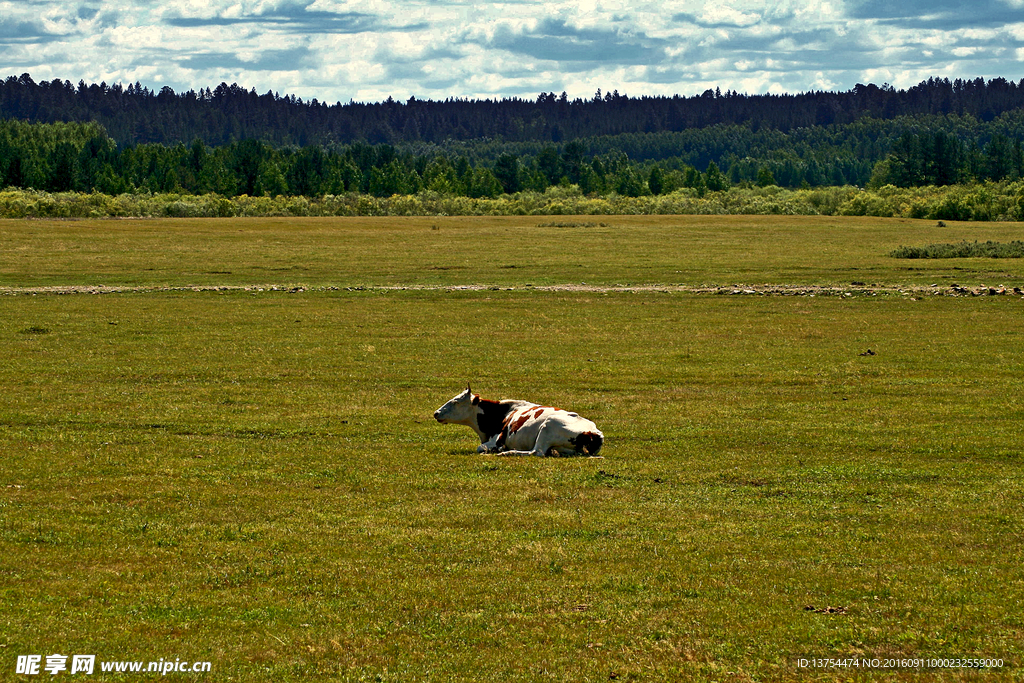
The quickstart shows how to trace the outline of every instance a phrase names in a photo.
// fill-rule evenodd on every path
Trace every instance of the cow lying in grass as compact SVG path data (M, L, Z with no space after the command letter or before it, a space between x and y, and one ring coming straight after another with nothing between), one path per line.
M434 418L441 424L461 424L471 427L481 439L478 453L500 453L504 455L532 455L536 456L561 455L596 455L602 447L603 435L594 423L572 412L519 400L505 400L499 401L483 399L467 386L466 390L448 401L434 413Z

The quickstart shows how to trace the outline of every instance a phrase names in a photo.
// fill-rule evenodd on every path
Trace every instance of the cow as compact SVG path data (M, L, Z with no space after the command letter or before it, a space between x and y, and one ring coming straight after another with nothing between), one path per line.
M466 425L475 431L481 440L477 453L498 453L511 456L587 455L596 456L603 444L603 435L593 422L573 412L520 400L484 400L467 386L466 390L454 397L434 412L434 417L439 423Z

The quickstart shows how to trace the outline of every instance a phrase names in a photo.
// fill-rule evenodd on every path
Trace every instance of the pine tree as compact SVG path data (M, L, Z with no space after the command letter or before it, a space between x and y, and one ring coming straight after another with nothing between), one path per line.
M664 179L662 169L658 166L654 166L651 170L648 179L648 188L653 195L660 195L664 187Z
M707 189L711 191L722 191L728 188L728 182L725 176L724 176L715 162L711 160L704 175Z

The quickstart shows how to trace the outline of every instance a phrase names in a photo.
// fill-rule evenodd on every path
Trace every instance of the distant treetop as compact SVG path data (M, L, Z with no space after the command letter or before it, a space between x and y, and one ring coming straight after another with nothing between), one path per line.
M156 92L138 83L109 85L55 80L36 83L28 73L0 81L0 117L35 122L97 121L121 145L157 142L167 144L188 143L198 138L210 146L256 137L274 145L299 145L362 142L374 144L493 139L515 142L558 142L605 135L678 131L720 124L734 124L785 131L817 125L848 124L866 117L885 119L915 115L970 115L987 122L1007 111L1024 107L1024 81L932 78L904 91L887 85L859 84L847 92L812 91L807 93L750 95L715 89L693 96L628 96L615 90L586 99L569 99L566 93L541 93L535 100L511 98L475 100L452 97L439 102L411 97L403 103L390 98L381 103L338 102L331 104L268 91L264 94L233 84L178 93L166 86Z

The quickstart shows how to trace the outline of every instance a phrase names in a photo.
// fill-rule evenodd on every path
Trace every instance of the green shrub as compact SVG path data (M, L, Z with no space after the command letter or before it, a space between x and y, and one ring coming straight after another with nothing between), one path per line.
M871 191L849 186L792 190L772 185L764 187L738 186L716 192L684 187L665 194L632 196L616 193L601 196L584 194L577 185L552 186L541 192L531 190L494 196L469 197L423 189L416 193L381 197L353 192L319 197L289 196L247 196L227 197L216 194L195 195L139 192L114 195L68 192L55 193L9 188L0 191L0 217L13 218L303 216L472 215L652 215L684 214L707 215L850 215L969 221L1024 219L1024 180L1011 183L990 183L960 186L901 188L885 185Z
M914 247L902 246L890 253L893 258L914 259L968 258L1024 258L1024 241L1015 240L1008 243L1003 243L988 241L984 243L963 241L956 244L934 244L923 247Z

